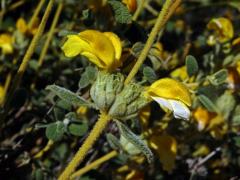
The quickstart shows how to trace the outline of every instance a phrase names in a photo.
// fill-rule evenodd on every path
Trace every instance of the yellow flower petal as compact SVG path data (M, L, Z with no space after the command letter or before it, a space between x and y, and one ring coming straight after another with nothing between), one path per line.
M0 86L0 107L2 105L4 101L5 95L4 87L2 86Z
M194 120L195 119L198 123L198 130L200 130L200 131L206 128L210 121L213 116L213 113L208 112L207 110L201 107L198 107L193 113Z
M128 10L131 12L135 12L137 8L137 0L122 0L123 3L127 5Z
M207 27L209 30L213 30L216 38L219 42L223 43L229 41L232 37L233 39L234 34L234 30L231 21L229 19L222 17L218 18L215 18L210 21L207 26Z
M115 57L114 68L116 68L122 65L122 61L120 61L121 56L122 52L122 46L120 38L115 34L111 32L104 32L104 35L107 36L107 37L111 42L114 48L115 52Z
M85 51L80 54L88 58L88 60L95 64L100 68L105 69L106 65L105 63L100 60L97 56L94 56L96 55L89 52Z
M87 42L83 40L77 35L68 35L67 38L68 38L67 40L62 47L62 49L67 57L72 57L76 56L81 53L81 52L85 50L86 51L90 51L91 53L92 49L88 42Z
M149 142L150 146L151 147L156 150L156 151L163 166L163 169L169 172L170 172L174 169L175 165L175 160L177 152L177 142L174 137L168 135L156 136L158 135L154 135L150 138Z
M210 153L210 150L208 146L203 144L204 145L199 146L193 153L193 155L192 153L193 157L205 156L206 155Z
M149 123L149 121L148 121L150 117L151 113L151 109L150 105L145 106L142 110L141 108L141 111L139 113L139 117L141 125L145 128L147 128L147 127Z
M177 100L184 103L188 106L191 106L191 101L190 94L186 86L183 84L173 79L167 78L163 78L153 83L147 90L147 94L151 96L164 98L165 99L170 99Z
M172 78L178 78L183 81L184 80L190 77L188 75L187 73L186 66L181 66L183 67L180 67L171 72L170 75Z
M115 51L111 41L105 36L101 32L94 30L86 30L80 33L79 32L79 37L83 40L88 42L92 48L93 49L92 52L94 54L102 61L106 64L106 67L103 69L109 69L113 66L115 58Z
M28 28L26 22L23 18L19 18L17 21L16 26L19 32L23 33L24 35L26 33Z
M79 117L84 116L85 116L88 110L88 107L84 106L80 106L76 111L76 112Z
M11 35L7 34L1 34L0 37L0 47L2 50L3 54L9 54L13 53L13 48L12 43L13 45L14 40Z

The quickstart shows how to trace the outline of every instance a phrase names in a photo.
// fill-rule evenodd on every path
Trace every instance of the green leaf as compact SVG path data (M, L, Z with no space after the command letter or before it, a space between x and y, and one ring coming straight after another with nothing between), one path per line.
M64 160L65 159L68 152L70 150L67 144L66 143L62 143L56 147L53 151L51 157L52 158L57 161L60 162Z
M30 61L29 62L29 67L35 71L37 71L39 66L38 63L38 61L36 60L32 60Z
M118 127L122 136L128 140L130 142L143 153L146 157L149 163L153 162L153 154L146 144L140 137L136 135L126 126L122 123L120 121L116 120Z
M240 105L237 105L234 111L233 115L232 124L235 126L239 126L240 124Z
M43 171L39 168L33 171L33 175L32 179L39 180L44 180L44 176Z
M223 113L224 118L227 119L228 119L229 116L232 112L235 106L236 102L233 95L229 92L227 91L217 99L216 104L216 105L221 113L222 115Z
M60 121L59 121L52 123L47 126L46 130L46 134L47 138L54 141L58 141L61 140L62 136L63 137L65 129L64 123Z
M155 72L152 68L147 66L148 67L144 67L143 69L143 73L144 77L147 81L151 83L157 80L157 76Z
M112 0L111 0L107 2L111 5L114 12L115 20L119 23L125 24L126 23L130 23L132 18L132 16L125 5L122 3L118 1Z
M115 136L112 134L108 133L106 136L107 140L109 144L112 149L117 150L121 149L122 151L122 147L119 141L116 136Z
M203 95L199 95L198 98L202 104L203 104L205 108L207 108L208 111L213 112L218 112L217 107L215 105L207 96Z
M85 70L83 74L81 76L79 83L79 88L84 88L91 84L96 80L97 74L98 73L96 68L91 66L88 66Z
M188 75L191 76L192 76L198 72L198 65L197 61L194 56L190 55L189 54L186 58L185 62L187 70Z
M55 106L53 110L55 119L60 121L64 119L65 113L65 111L63 109L56 107Z
M240 137L238 136L237 136L233 138L235 142L235 145L239 147L240 147Z
M68 128L69 132L73 135L78 136L83 136L88 130L88 126L86 122L82 122L84 123L71 123Z
M222 69L212 75L207 77L209 78L208 79L212 85L218 86L219 85L226 82L228 75L228 73L226 69Z
M46 89L51 91L55 94L61 99L73 105L80 106L80 105L85 106L92 107L93 105L93 104L87 101L81 97L76 94L72 92L71 91L59 86L55 85L50 85L46 87Z

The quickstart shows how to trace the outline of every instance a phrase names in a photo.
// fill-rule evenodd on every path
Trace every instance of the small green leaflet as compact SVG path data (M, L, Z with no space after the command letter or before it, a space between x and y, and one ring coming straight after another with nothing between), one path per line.
M107 2L111 5L114 12L115 19L117 22L122 24L129 23L131 22L132 16L129 12L126 6L122 3L118 1L114 0L111 0Z
M91 66L88 66L84 72L82 73L79 83L79 88L84 88L93 83L97 77L98 72L96 68Z
M197 61L194 56L190 55L189 54L186 58L185 65L186 63L187 72L189 76L191 76L195 75L198 71L198 65Z
M148 67L144 67L143 69L143 73L144 77L148 82L152 83L157 80L157 76L155 72L152 68L147 66Z
M117 119L116 122L122 136L124 137L143 153L146 157L149 163L152 163L154 158L153 159L153 154L146 144L142 140L139 136L135 135L129 128L119 121Z
M216 105L206 96L204 95L199 95L198 98L200 102L204 105L204 107L208 109L208 111L213 112L218 112Z
M222 69L218 71L217 72L210 76L208 76L208 79L212 85L218 86L219 85L226 82L228 75L228 73L226 69Z
M45 134L46 133L47 138L54 141L58 141L61 140L62 136L63 137L65 130L65 126L63 122L59 121L52 123L47 126L46 130Z
M106 135L106 137L108 142L112 149L116 150L120 150L118 149L122 150L122 147L118 139L113 134L109 133Z

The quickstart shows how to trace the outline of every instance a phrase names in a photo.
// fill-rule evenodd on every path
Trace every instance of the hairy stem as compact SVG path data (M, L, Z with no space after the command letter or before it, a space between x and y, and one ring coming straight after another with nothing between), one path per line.
M51 25L50 29L48 33L47 38L43 46L43 48L41 52L40 56L38 60L38 70L42 65L44 60L44 56L45 57L49 46L51 41L54 34L55 29L60 16L61 12L63 8L63 3L61 3L63 2L59 3L53 19L53 21ZM34 89L35 88L35 84L37 77L37 75L33 82L31 86L31 89Z
M117 156L118 152L114 150L105 155L101 157L95 161L87 165L81 169L72 174L73 175L69 178L71 179L82 176L82 175L91 170L94 168L95 168L105 162Z
M125 84L129 83L137 73L139 69L143 63L146 58L151 47L157 35L166 23L169 18L172 14L176 8L180 3L181 0L166 0L165 4L164 4L162 9L157 19L156 23L152 29L152 30L142 51L136 63L133 68L128 75L128 76L125 81Z
M111 119L106 113L102 112L100 115L100 116L93 128L89 135L85 140L80 148L68 165L58 179L59 180L68 180L76 168L84 159L88 152L91 148L95 142L101 134Z
M34 13L30 20L28 24L28 28L31 29L33 25L36 20L39 13L42 8L43 4L44 6L45 0L40 0L40 1L37 6L35 10L34 9Z
M20 83L23 75L26 70L28 64L33 54L38 42L42 35L47 21L51 11L54 4L54 0L49 0L48 6L47 7L40 24L37 31L32 40L25 54L18 70L13 80L13 83L9 91L8 98L7 96L6 102L4 107L4 111L5 115L2 115L1 120L2 121L4 121L5 117L6 114L9 109L9 106L12 99L13 95Z

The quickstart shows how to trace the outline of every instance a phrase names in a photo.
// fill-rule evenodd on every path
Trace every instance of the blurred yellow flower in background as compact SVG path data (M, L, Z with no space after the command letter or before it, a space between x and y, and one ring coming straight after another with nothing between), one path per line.
M207 110L201 107L198 107L193 113L193 117L198 124L198 130L202 131L203 130L209 131L213 138L219 139L222 138L223 135L226 134L227 130L227 124L224 120L223 116L220 114L215 113L207 111Z
M186 66L182 66L174 70L170 73L170 76L173 78L178 78L183 81L187 79L188 78L189 78L188 74L187 73Z
M147 88L146 95L154 100L166 111L169 111L167 110L173 111L173 114L175 118L185 119L188 120L190 116L190 111L188 107L189 106L191 106L191 99L190 94L186 86L183 84L173 79L168 78L164 78L155 82L149 87Z
M197 121L198 125L198 130L200 131L205 129L208 125L211 119L215 116L216 116L216 113L212 113L207 111L205 108L199 107L197 109L193 111L193 116L196 121Z
M208 155L210 152L210 150L208 146L204 144L201 144L201 145L197 147L195 151L194 151L192 155L194 156L192 157L196 157Z
M81 32L77 35L69 35L67 36L67 40L62 47L62 49L67 57L74 57L78 55L86 56L89 60L100 68L109 71L115 70L118 67L122 65L122 63L120 60L121 55L122 51L121 41L117 35L111 32L105 32L103 33L99 31L93 30L86 30L82 32Z
M123 3L126 4L128 9L131 13L136 11L137 7L137 0L122 0Z
M5 98L5 92L4 87L0 85L0 106L4 104L3 103Z
M2 49L2 53L5 54L12 54L13 52L13 47L14 39L10 34L4 33L5 34L0 34L0 48Z
M79 109L76 110L76 112L78 116L79 117L86 116L88 109L89 108L85 106L81 106L77 108Z
M163 169L169 172L170 172L174 169L175 165L175 160L177 152L177 142L175 138L171 136L167 135L156 135L154 134L150 137L149 142L150 147L156 151L161 162L163 166Z
M210 35L207 41L207 42L209 45L213 45L217 42L224 43L228 41L233 38L234 34L234 31L233 26L230 20L226 18L222 17L218 18L215 18L210 21L207 25L207 27L209 30L213 30L215 32L211 35Z
M33 35L37 32L39 23L39 21L37 18L35 21L32 26L33 27L28 27L27 23L26 22L23 18L19 18L17 21L16 26L18 31L22 33L22 34L26 34L28 33L32 35Z

